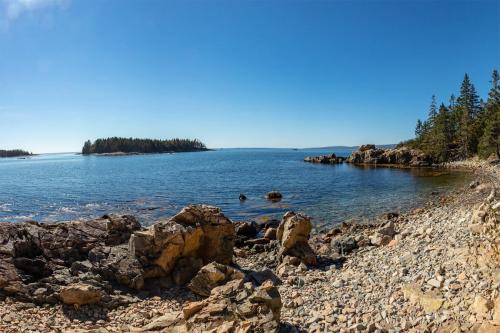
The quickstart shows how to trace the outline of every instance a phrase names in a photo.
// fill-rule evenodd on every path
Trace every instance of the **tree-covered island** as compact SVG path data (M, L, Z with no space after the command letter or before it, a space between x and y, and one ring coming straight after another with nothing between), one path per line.
M177 139L179 138L165 140L153 139L127 138L115 137L110 138L98 139L92 142L90 140L86 141L82 149L82 154L104 154L123 153L127 154L134 153L161 153L206 151L208 150L204 143L196 139Z
M0 150L0 158L11 157L32 156L32 153L30 153L30 152L18 149L13 149L15 150Z

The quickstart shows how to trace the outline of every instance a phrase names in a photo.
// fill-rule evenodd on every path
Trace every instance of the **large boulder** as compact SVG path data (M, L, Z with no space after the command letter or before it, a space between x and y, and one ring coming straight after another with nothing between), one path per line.
M305 265L316 265L317 261L315 253L309 245L308 242L312 228L312 225L309 217L300 213L288 212L284 215L278 228L276 236L280 246L280 257L286 256L286 255L299 258Z
M61 300L66 304L80 306L78 305L93 304L97 303L101 300L102 294L100 289L88 284L77 283L66 286L61 289L60 296Z
M129 242L129 250L131 255L139 260L145 271L145 277L150 278L166 276L175 271L178 276L183 275L177 282L189 281L189 273L196 274L197 269L193 270L184 264L193 260L187 262L184 258L201 258L201 264L207 264L213 262L229 265L232 261L233 249L235 238L234 224L222 214L219 208L203 205L193 205L185 208L178 214L168 220L158 222L147 229L133 233ZM178 265L179 261L183 261L183 265Z

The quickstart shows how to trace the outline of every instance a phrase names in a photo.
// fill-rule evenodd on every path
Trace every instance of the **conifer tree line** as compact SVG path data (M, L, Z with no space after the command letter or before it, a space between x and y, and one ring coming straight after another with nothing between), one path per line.
M477 155L483 158L495 157L500 160L500 76L497 70L493 70L491 81L491 86L486 101L480 99L467 73L464 76L458 98L452 94L447 104L442 103L438 106L435 96L432 96L427 120L417 120L415 131L415 138L401 143L398 145L419 149L432 156L433 160L437 163L468 158Z
M23 156L27 156L31 155L31 153L23 150L17 149L13 150L0 150L0 157L12 157Z
M82 150L82 154L109 153L121 152L126 153L155 153L178 152L203 151L207 150L206 145L196 139L192 140L188 139L171 139L167 140L149 139L128 138L112 137L110 138L98 139L93 142L89 140L85 142Z

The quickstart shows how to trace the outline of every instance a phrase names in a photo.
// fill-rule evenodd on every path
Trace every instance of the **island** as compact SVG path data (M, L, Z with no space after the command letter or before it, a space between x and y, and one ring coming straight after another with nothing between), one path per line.
M19 149L16 149L12 150L0 150L0 158L13 157L32 156L33 154L29 152Z
M179 139L177 138L164 140L154 139L126 138L116 137L110 137L112 138L98 139L92 142L90 140L86 141L82 149L82 155L97 154L113 155L132 154L164 153L183 152L189 152L208 151L206 145L197 139Z

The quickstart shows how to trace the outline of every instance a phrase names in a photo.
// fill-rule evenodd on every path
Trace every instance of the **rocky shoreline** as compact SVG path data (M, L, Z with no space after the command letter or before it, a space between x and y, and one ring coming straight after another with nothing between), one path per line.
M409 167L428 167L433 166L433 160L430 156L418 150L404 147L389 149L381 149L371 144L359 146L357 151L352 152L350 156L346 158L338 156L334 154L309 157L304 158L304 162L324 164L336 164L349 163L357 165L371 165L386 166Z
M290 212L279 221L273 220L260 224L230 221L216 207L188 206L170 220L160 221L148 228L142 228L132 216L105 216L97 220L51 225L32 223L14 224L0 223L0 332L11 332L289 332L498 332L500 328L500 282L499 207L500 168L484 162L454 163L451 167L469 167L475 170L477 181L446 196L434 196L426 206L407 213L390 213L370 223L340 225L330 230L315 232L307 216Z

